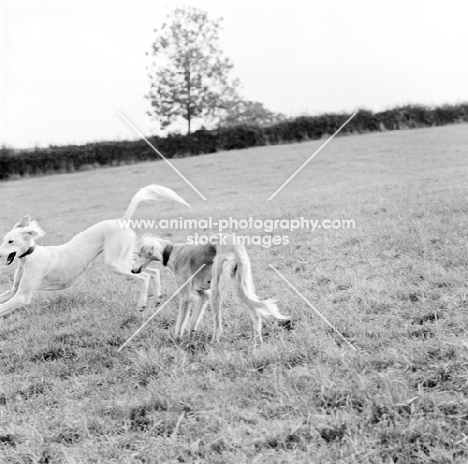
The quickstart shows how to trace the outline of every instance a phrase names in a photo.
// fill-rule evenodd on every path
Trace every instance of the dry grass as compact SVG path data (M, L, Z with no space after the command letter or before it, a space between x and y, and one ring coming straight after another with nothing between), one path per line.
M142 207L137 217L265 217L354 218L358 227L353 231L297 231L290 234L290 245L270 248L250 247L254 276L261 297L277 296L281 312L292 314L297 322L294 332L286 332L273 323L265 324L265 349L252 349L249 317L232 301L228 301L222 342L216 346L209 343L210 315L205 316L202 336L176 344L170 335L177 314L174 301L120 354L116 349L143 321L135 308L137 288L123 279L105 272L99 259L79 282L68 291L40 294L30 307L15 312L0 322L0 463L138 463L199 462L222 463L262 462L431 463L465 463L468 458L468 372L467 253L468 203L466 196L468 125L337 138L271 202L265 200L318 146L318 142L261 148L176 160L176 165L209 199L205 203L162 162L1 183L2 215L1 232L7 232L21 215L31 213L47 232L44 244L60 244L91 224L105 218L120 217L134 191L154 182L173 188L192 204L194 212L167 205ZM272 263L359 348L357 353L350 351L266 265ZM9 288L13 269L1 269L0 292ZM163 285L168 293L175 289L172 277L163 270ZM161 234L182 241L188 232L174 231Z

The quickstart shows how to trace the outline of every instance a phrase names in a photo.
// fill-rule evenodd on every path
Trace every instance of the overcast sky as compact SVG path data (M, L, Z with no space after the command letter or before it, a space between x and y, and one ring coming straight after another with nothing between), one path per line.
M269 109L289 115L310 114L332 111L350 111L362 107L378 111L399 104L413 103L436 104L468 101L468 34L466 1L291 0L287 1L245 0L172 0L1 0L0 30L1 46L0 64L0 143L16 147L136 138L135 134L116 113L121 112L145 134L158 134L157 129L146 114L150 105L144 97L149 88L146 66L155 28L161 25L168 12L176 6L191 5L206 10L212 18L224 17L221 46L234 63L234 74L242 80L244 97L262 102Z

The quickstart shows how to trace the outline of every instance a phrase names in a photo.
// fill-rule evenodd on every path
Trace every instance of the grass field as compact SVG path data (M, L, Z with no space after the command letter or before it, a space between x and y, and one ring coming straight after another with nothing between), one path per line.
M468 458L468 342L467 229L468 124L436 128L337 138L270 202L266 199L319 147L320 142L265 147L175 160L175 164L207 198L205 202L163 162L0 183L2 207L1 233L7 232L24 213L33 215L47 233L40 244L61 244L96 221L122 216L133 193L152 182L173 188L193 206L193 212L174 204L142 205L136 218L197 217L355 219L356 230L302 230L289 233L290 245L268 248L249 246L255 283L260 297L276 296L281 312L294 316L296 329L288 333L271 321L264 324L264 348L253 348L251 323L244 309L228 298L222 340L217 346L210 343L211 315L206 312L200 337L176 343L171 336L177 312L177 301L172 301L128 347L118 354L117 349L145 320L136 308L137 287L123 278L105 272L100 258L70 290L39 294L29 306L0 321L0 463L166 463L179 462L240 463L466 463ZM267 266L271 263L358 348L355 353ZM0 268L0 292L11 286L13 268ZM161 271L164 291L170 295L176 287L167 269ZM182 241L190 231L174 230L158 234Z

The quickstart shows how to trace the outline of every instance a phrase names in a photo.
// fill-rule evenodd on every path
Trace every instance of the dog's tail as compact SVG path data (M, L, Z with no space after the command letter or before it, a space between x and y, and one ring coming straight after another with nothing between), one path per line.
M189 204L172 190L168 188L154 184L153 184L140 189L133 197L122 219L123 220L127 220L131 219L137 207L141 202L146 201L162 201L163 199L167 199L175 201L183 204L191 208Z
M247 305L250 309L255 311L259 316L269 317L271 316L279 320L290 320L291 318L280 313L274 299L269 299L261 301L256 294L254 283L252 278L251 265L250 259L244 246L240 245L234 247L233 251L235 258L231 269L232 277L235 281L234 290L237 297L243 303Z

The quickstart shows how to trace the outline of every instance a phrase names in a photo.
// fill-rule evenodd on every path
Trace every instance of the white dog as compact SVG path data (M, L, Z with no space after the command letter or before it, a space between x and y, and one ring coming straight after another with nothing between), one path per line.
M19 264L14 277L13 287L8 291L0 295L0 317L20 307L29 304L34 293L39 290L51 291L64 289L71 286L88 268L91 263L99 254L103 253L104 263L111 272L133 278L141 283L139 305L142 309L146 306L148 289L152 276L155 280L157 297L160 297L159 270L149 270L142 274L132 273L135 256L135 232L129 228L123 227L121 222L131 219L139 203L150 200L157 201L168 199L190 206L183 199L170 189L156 185L150 185L139 190L132 199L122 219L107 220L97 223L74 237L68 243L58 246L37 246L34 242L45 234L35 221L31 221L28 215L24 217L5 236L0 248L0 261L6 258L5 264L9 265L17 259Z
M195 331L200 321L210 298L213 313L214 327L213 341L219 341L222 330L222 322L221 309L224 291L231 287L238 300L247 306L253 325L255 335L261 344L262 336L261 329L262 317L273 317L280 321L285 328L291 329L292 323L291 318L280 313L273 299L261 301L256 294L251 271L251 263L244 245L235 244L232 235L223 234L213 235L215 244L197 245L190 245L183 243L173 244L166 240L147 234L140 241L137 247L138 258L134 264L133 272L138 273L147 270L147 265L153 261L158 261L172 270L179 288L194 275L203 264L204 266L180 292L181 302L175 330L175 337L182 337L190 321L190 330ZM190 319L190 308L192 300L196 301L194 311Z

